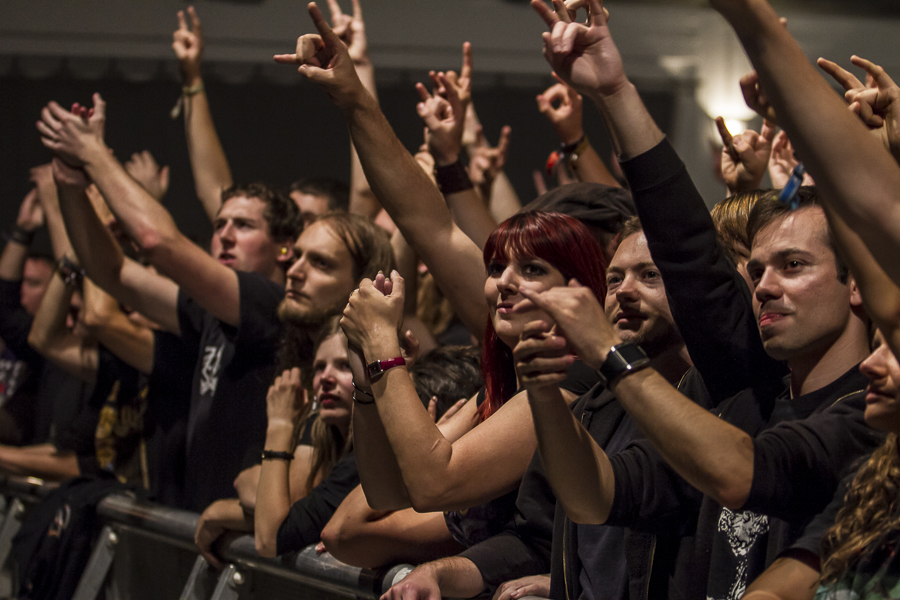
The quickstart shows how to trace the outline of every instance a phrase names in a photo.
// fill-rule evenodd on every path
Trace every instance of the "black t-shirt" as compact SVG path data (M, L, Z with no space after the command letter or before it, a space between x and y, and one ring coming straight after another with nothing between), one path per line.
M276 544L277 554L296 551L320 540L322 531L340 504L352 490L360 484L355 456L352 451L344 455L335 465L329 475L306 496L293 504L287 517L280 526L277 535Z
M696 535L679 558L680 569L674 583L676 591L685 598L736 599L775 557L799 537L807 523L826 506L847 466L879 444L880 436L863 421L865 378L854 368L820 390L789 401L787 394L779 398L760 398L750 389L719 405L719 416L754 438L754 477L749 498L740 511L726 509L708 497L703 497L695 517ZM648 442L638 442L634 447L611 458L616 481L616 491L609 522L660 531L670 531L690 521L684 511L691 501L683 496L692 489L660 457ZM789 415L791 421L779 421Z
M144 410L146 409L147 379L135 369L122 361L100 344L98 348L98 361L97 376L93 394L69 427L58 435L56 446L59 450L75 452L81 475L97 475L102 472L111 473L124 482L143 485L146 474L142 471L141 450Z
M0 280L0 335L6 346L0 372L0 384L7 388L0 395L0 412L7 422L0 425L0 429L7 429L9 436L19 436L17 443L25 444L54 443L59 432L67 428L90 397L93 387L46 360L29 345L27 340L34 319L22 308L20 297L21 281Z
M283 287L255 273L237 272L240 294L240 328L226 325L198 305L181 290L178 300L179 322L183 341L196 357L187 426L187 460L185 476L185 507L200 511L217 499L234 496L232 482L239 472L249 445L264 439L266 427L266 392L274 378L274 362L281 335L281 325L277 317L277 307L283 296Z

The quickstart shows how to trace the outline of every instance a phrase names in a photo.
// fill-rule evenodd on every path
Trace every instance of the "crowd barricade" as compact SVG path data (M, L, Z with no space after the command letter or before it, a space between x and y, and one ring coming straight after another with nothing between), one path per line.
M104 524L72 600L139 600L154 598L179 598L183 600L230 600L262 598L302 598L306 600L329 600L355 598L374 600L413 569L408 565L399 565L383 570L362 569L344 564L325 553L317 554L313 544L297 553L275 558L260 557L256 552L253 535L225 535L216 548L226 567L220 571L212 569L204 558L198 554L193 542L199 514L139 500L127 494L110 494L97 505ZM29 509L57 485L34 478L0 476L0 597L11 597L14 593L10 553L12 541Z

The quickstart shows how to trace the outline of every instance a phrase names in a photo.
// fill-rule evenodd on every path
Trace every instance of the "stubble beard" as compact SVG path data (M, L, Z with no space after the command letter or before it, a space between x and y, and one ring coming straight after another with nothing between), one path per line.
M284 298L277 308L277 315L280 321L293 325L302 326L318 326L322 324L329 318L340 313L343 309L346 303L335 303L329 306L323 307L307 305L303 305L289 298Z

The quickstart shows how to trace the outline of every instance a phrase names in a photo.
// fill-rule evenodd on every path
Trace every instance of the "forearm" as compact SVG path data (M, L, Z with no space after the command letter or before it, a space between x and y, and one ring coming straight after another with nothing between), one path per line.
M368 182L357 152L352 140L350 144L351 160L350 203L349 212L363 215L373 220L378 214L381 207ZM374 67L368 59L364 61L355 63L356 72L363 86L377 103L377 91L375 80Z
M0 279L7 281L20 281L23 277L24 265L29 251L28 246L11 239L6 242L0 257Z
M475 565L467 559L455 557L449 557L423 565L417 568L431 570L435 575L443 597L460 598L471 598L483 593L485 586L481 574Z
M152 330L131 320L119 307L118 302L88 279L86 279L83 286L84 308L84 322L101 344L126 363L143 373L148 375L152 372L154 355L154 338Z
M254 514L256 551L262 556L277 556L277 537L280 526L287 517L290 509L289 461L274 459L262 461L257 492L256 508ZM294 438L293 427L288 423L270 424L266 434L265 449L276 451L293 453Z
M418 563L458 552L459 547L452 539L445 525L443 513L418 513L410 509L399 511L375 511L368 506L361 487L357 487L343 501L322 533L322 540L327 550L337 559L351 565L366 568L374 568L406 562Z
M39 308L34 318L28 340L30 345L43 355L47 356L55 346L59 345L62 340L73 336L66 326L73 289L65 284L60 276L54 273L48 285Z
M483 248L488 238L495 228L497 224L484 201L473 187L462 191L445 195L445 199L454 221L479 248Z
M519 211L522 207L520 199L504 171L500 171L494 179L491 188L490 197L488 203L489 210L493 220L497 223L504 221Z
M896 355L900 355L900 289L877 263L858 233L852 230L832 207L826 206L825 210L831 232L842 256L853 275L859 288L866 311L873 322L882 332L888 345Z
M854 230L865 230L875 258L895 282L900 280L900 267L896 260L896 248L900 239L892 225L900 215L898 192L900 188L900 168L892 157L870 133L810 63L767 2L761 0L721 1L713 3L733 25L759 75L760 84L778 116L779 124L784 128L826 202L832 204Z
M368 96L345 112L351 135L370 185L378 198L406 239L430 268L469 330L482 335L488 311L483 301L483 267L480 249L465 236L454 224L440 192L400 142L372 98Z
M194 178L196 193L209 219L214 219L221 205L221 191L232 185L233 181L231 170L212 118L207 95L205 89L184 97L184 121L188 152ZM184 84L189 87L203 86L203 79L197 74Z
M80 472L76 456L73 452L64 451L60 452L53 445L45 444L40 446L23 448L6 446L0 446L0 470L13 475L34 476L52 480L60 480L79 476Z
M42 203L44 208L45 220L49 233L54 256L57 260L67 254L72 253L72 246L68 236L60 207L58 194L63 193L55 189L46 190L42 190L41 195L43 199Z
M127 173L122 166L103 146L89 153L85 166L86 171L91 179L97 186L111 210L127 233L152 260L154 255L162 252L180 239L181 235L171 216L162 205L158 202L132 178Z
M611 389L642 431L667 462L694 487L730 509L740 509L746 501L752 485L754 466L753 441L747 434L705 410L682 395L654 370L648 369L624 377L612 385Z
M614 477L608 457L576 419L565 403L558 387L544 389L538 393L529 392L528 397L534 419L540 453L546 473L557 499L561 503L569 519L577 523L603 524L608 517L614 497Z
M355 404L353 414L354 443L361 486L364 491L367 504L378 510L397 510L409 507L410 503L405 483L393 449L380 418L378 408L373 404Z
M583 182L587 182L598 183L613 187L622 187L609 170L603 161L591 145L589 143L583 152L570 162L572 169L579 180Z
M631 82L627 82L615 93L607 96L595 95L593 100L603 116L618 156L620 160L627 160L645 152L658 144L664 136L655 123L641 100L637 90Z

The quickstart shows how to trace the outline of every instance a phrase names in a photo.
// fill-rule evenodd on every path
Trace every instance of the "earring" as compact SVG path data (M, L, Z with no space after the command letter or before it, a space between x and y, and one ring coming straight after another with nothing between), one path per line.
M286 247L282 247L281 249L281 253L282 255L286 255L288 252L288 248Z

